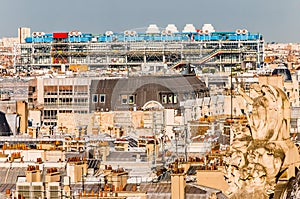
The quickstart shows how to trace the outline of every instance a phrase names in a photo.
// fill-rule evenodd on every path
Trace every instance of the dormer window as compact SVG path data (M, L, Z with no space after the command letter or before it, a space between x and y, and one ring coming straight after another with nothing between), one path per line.
M101 103L105 103L105 94L100 94L99 102Z
M162 104L177 104L178 102L177 94L169 93L171 94L162 94L161 96L161 100Z
M93 94L92 97L92 102L94 103L98 103L98 95L97 94Z

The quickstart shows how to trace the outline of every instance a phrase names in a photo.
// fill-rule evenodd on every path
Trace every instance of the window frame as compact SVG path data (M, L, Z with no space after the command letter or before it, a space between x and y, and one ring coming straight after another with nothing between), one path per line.
M105 94L99 94L99 103L105 103L105 102L106 98L105 100L106 96ZM103 96L103 101L102 99Z
M121 96L120 94L121 100L121 104L128 104L128 95L126 95L122 94Z
M135 96L133 95L128 95L128 101L127 99L128 104L134 104L135 102ZM132 102L129 100L132 99Z
M92 103L98 103L99 99L98 98L98 94L92 94ZM95 99L96 99L96 100L95 101Z

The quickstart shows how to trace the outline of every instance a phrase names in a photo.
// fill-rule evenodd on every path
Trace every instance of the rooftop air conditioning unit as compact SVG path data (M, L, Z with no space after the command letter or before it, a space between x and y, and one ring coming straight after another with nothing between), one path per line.
M242 34L247 34L249 32L245 29L243 29L242 32Z
M113 35L113 32L111 31L106 31L105 34L106 36L110 36Z
M125 32L124 30L124 35L127 36L130 34L130 31L126 30Z
M236 32L236 34L241 34L241 30L239 29L237 29Z

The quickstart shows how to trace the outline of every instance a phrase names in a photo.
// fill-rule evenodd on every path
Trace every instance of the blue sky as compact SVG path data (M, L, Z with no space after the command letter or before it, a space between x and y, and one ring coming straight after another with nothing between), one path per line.
M300 17L300 0L248 0L250 1L241 0L147 0L82 0L1 0L0 23L0 38L17 36L17 29L20 27L29 27L32 31L38 31L49 32L78 30L82 32L97 33L102 33L108 30L116 32L122 32L129 29L144 30L150 24L156 24L163 29L168 24L175 24L180 32L186 23L192 23L198 30L206 23L212 24L216 31L233 31L238 28L263 34L266 42L295 42L300 43L300 25L299 21Z

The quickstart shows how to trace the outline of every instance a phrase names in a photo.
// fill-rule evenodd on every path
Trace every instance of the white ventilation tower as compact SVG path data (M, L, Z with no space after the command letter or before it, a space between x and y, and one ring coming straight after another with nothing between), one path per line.
M213 24L204 24L202 28L202 30L204 33L208 33L215 32L215 30L213 26L211 25Z
M156 34L160 33L160 31L157 25L155 24L150 24L147 29L146 32L148 34Z
M187 33L196 32L196 30L193 24L186 24L183 30L182 31L183 33Z
M174 24L168 24L166 28L165 29L167 33L178 33L179 32L177 28Z

